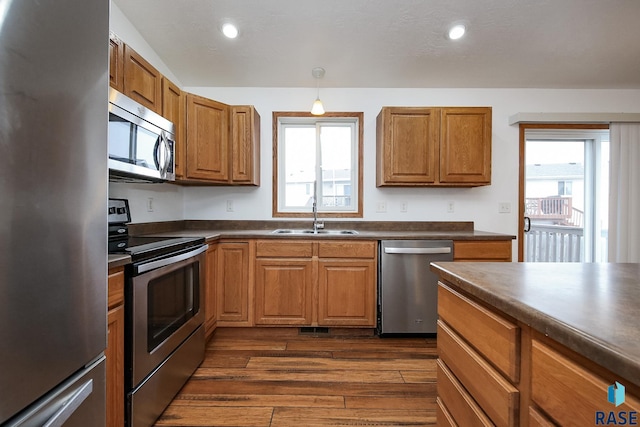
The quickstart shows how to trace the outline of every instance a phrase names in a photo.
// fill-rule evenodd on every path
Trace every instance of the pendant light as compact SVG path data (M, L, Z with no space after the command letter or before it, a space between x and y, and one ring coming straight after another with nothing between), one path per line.
M320 80L324 77L325 73L324 69L320 67L312 68L312 76L316 79L317 83L317 95L316 99L312 105L311 114L316 115L323 115L325 112L322 102L319 97L319 84Z

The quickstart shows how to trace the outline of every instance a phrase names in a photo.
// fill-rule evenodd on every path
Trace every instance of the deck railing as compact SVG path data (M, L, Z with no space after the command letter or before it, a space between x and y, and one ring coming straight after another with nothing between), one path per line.
M584 232L583 228L569 226L532 224L529 232L525 233L525 262L584 262Z

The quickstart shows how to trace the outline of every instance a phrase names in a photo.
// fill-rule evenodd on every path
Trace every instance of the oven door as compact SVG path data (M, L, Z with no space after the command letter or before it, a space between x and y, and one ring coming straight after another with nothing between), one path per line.
M203 303L204 299L204 266L207 244L180 254L134 266L134 273L126 302L128 323L127 330L130 335L127 341L128 366L131 372L129 388L134 388L139 384L163 362L170 356L172 352L194 332L204 321Z

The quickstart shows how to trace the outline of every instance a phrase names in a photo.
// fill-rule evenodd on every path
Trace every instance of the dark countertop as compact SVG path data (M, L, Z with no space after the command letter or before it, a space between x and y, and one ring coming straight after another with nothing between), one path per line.
M635 384L640 386L640 318L638 310L640 306L640 264L550 263L463 263L444 262L432 264L432 270L436 272L445 280L503 312L522 322Z
M346 221L324 221L325 230L339 230L352 229L359 232L355 235L273 234L275 229L285 229L308 230L312 228L312 221L187 221L166 223L144 224L130 224L130 235L154 235L172 237L204 237L210 242L220 238L236 238L240 239L255 238L340 239L371 240L406 239L419 239L476 240L513 240L516 236L475 230L472 222L398 222Z
M123 254L109 254L108 257L108 267L109 269L114 268L121 266L127 265L127 264L131 263L131 258L129 255Z
M170 237L204 237L209 244L221 238L234 239L319 239L382 240L405 239L452 240L513 240L516 236L475 230L473 222L391 222L361 221L324 221L326 230L338 230L353 229L359 232L355 235L273 234L274 230L283 228L300 230L312 228L312 221L308 220L286 221L274 220L266 221L196 220L185 220L154 223L138 223L129 225L129 235L148 235ZM112 262L110 257L109 262L109 268L113 268Z

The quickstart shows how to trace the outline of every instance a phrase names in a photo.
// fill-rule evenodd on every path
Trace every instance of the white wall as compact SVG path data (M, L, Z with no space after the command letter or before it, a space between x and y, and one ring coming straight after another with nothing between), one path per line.
M508 117L519 112L640 112L640 90L563 90L541 89L430 89L320 88L320 96L328 111L364 111L364 220L375 221L474 221L478 230L517 234L519 135L518 126L508 126ZM493 110L492 185L477 188L375 188L375 121L381 106L400 106L491 106ZM261 186L257 188L241 187L180 187L169 184L141 185L111 184L110 196L143 199L132 204L134 222L162 221L177 219L271 219L272 171L272 111L308 111L315 97L316 90L312 85L308 88L246 88L183 87L184 90L230 104L253 104L261 116ZM123 16L118 17L116 12L112 21L112 28L128 44L136 32ZM143 42L138 39L135 48L164 73L156 54L143 49ZM502 202L510 202L512 211L509 215L498 213L498 204ZM145 202L148 197L153 197L155 204L154 212L147 212ZM376 207L379 202L387 202L387 213L377 213ZM226 212L226 200L233 200L234 212ZM455 213L446 213L449 201L454 202ZM400 204L408 201L408 212L400 213Z

